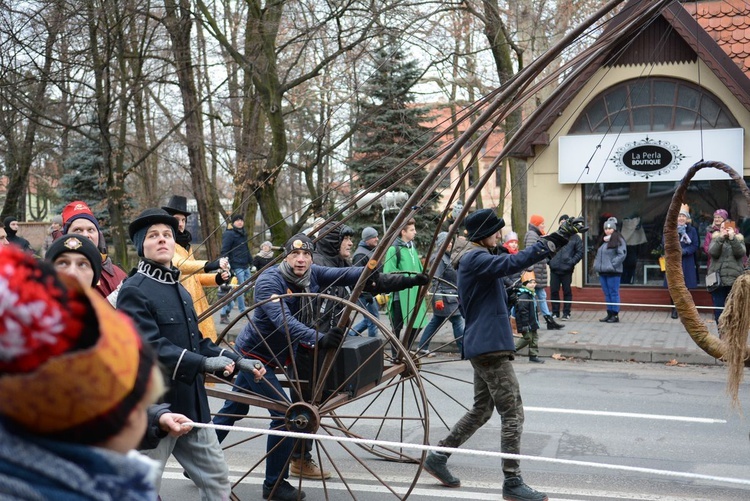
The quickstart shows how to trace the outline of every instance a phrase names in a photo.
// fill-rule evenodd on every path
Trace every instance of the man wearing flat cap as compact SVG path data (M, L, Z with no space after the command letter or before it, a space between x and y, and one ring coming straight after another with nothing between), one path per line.
M502 277L525 269L551 256L566 244L572 235L586 230L581 219L565 221L556 232L543 236L533 245L515 254L493 254L505 223L490 209L481 209L467 216L465 222L468 243L457 257L457 281L460 306L465 319L463 358L470 360L474 371L474 406L454 426L447 437L437 443L444 447L459 447L492 417L493 409L497 409L502 421L501 436L501 452L520 455L520 442L524 417L519 385L511 363L515 350L507 305L507 295ZM520 462L516 459L502 459L502 467L504 475L503 500L546 501L547 495L537 491L525 484L520 475ZM430 452L425 462L425 469L447 487L460 487L460 481L447 468L448 453Z
M204 384L204 373L233 374L236 369L253 372L253 377L261 378L265 370L253 368L255 360L242 359L231 351L223 350L201 335L192 299L180 282L180 271L172 266L178 222L175 218L162 209L145 209L129 226L129 234L141 259L122 286L117 299L117 308L131 316L144 339L153 346L164 369L169 388L164 398L165 402L171 404L171 410L186 416L196 423L210 422L210 412ZM157 490L161 482L161 474L170 455L174 455L201 492L202 500L227 499L231 490L223 453L213 430L194 429L184 436L163 438L155 449L144 451L148 456L158 461L161 468L157 483Z

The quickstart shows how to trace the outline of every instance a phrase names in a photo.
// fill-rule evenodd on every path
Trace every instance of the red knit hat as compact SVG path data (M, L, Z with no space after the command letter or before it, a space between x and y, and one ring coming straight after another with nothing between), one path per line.
M122 430L130 413L144 397L155 361L153 353L142 341L129 318L114 309L93 290L84 290L74 279L56 274L49 263L41 262L10 246L0 249L0 415L28 432L61 440L87 444L99 443Z
M62 233L66 233L71 224L75 219L84 218L94 223L99 229L99 223L91 210L85 202L81 201L74 201L65 206L62 212L63 225L66 226Z
M529 221L531 225L539 227L540 225L544 223L544 218L541 216L535 214L531 216Z

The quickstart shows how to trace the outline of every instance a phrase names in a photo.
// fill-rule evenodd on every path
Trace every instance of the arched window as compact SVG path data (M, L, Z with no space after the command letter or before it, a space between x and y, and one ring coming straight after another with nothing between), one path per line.
M664 78L649 78L625 81L603 92L587 105L570 130L569 134L617 133L730 128L738 127L738 123L724 104L710 92L690 82Z

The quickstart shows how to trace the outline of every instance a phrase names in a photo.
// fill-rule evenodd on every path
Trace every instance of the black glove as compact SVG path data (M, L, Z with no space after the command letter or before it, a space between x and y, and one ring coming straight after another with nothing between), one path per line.
M569 240L574 234L581 233L585 233L589 228L585 226L585 222L583 218L576 218L574 219L564 220L556 232L541 237L541 240L546 241L549 249L553 252L559 251ZM552 246L549 245L551 242Z
M230 277L229 277L225 280L223 276L224 271L220 271L216 274L215 279L217 285L222 285L228 282Z
M515 285L506 288L507 300L508 309L511 309L517 305L518 299L519 287Z
M322 349L334 349L338 347L341 343L344 336L344 330L338 327L333 327L323 336L318 340L318 346Z
M214 357L205 357L203 364L203 372L211 372L222 371L228 365L229 365L235 362L232 359L225 356L218 356Z
M380 274L375 272L369 278L364 290L373 293L383 293L394 292L417 286L425 285L429 283L429 278L427 274L407 275L397 273L389 274Z
M220 259L222 258L220 258L214 261L207 262L204 267L204 271L209 272L215 271L219 269L220 267Z

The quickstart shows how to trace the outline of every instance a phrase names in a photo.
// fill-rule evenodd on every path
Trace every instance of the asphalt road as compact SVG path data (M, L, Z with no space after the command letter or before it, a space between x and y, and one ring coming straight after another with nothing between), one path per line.
M669 367L655 364L549 361L542 367L522 360L515 362L526 410L522 454L549 459L584 461L608 467L604 468L526 459L522 463L524 479L532 486L548 493L550 500L649 500L672 501L701 500L724 501L750 499L750 486L705 479L617 470L621 466L750 480L750 425L740 412L731 408L725 390L726 370L720 367ZM454 453L449 463L454 474L462 479L461 489L444 488L414 465L380 460L355 445L346 446L350 452L336 444L325 442L324 463L331 470L331 460L342 474L325 483L329 500L398 498L394 493L404 493L411 487L410 500L441 499L501 499L502 476L499 459ZM439 358L431 360L422 379L430 408L430 443L435 443L448 432L441 421L451 426L464 411L452 398L471 405L471 384L471 369L467 362L445 363ZM263 466L252 468L262 455L265 440L261 437L225 451L233 479L248 475L234 491L242 499L260 499ZM160 493L164 501L199 499L198 490L184 477L178 464L170 461ZM496 414L463 448L481 451L499 452L500 420ZM326 499L322 482L306 481L303 486L309 500ZM418 430L401 425L397 435L412 443L422 440ZM267 421L247 419L237 424L252 427L267 427ZM361 402L347 409L346 413L369 412ZM251 435L233 432L229 439L239 439ZM391 440L395 434L382 433L379 437ZM409 396L407 391L398 393L398 398ZM746 386L742 398L750 399Z

